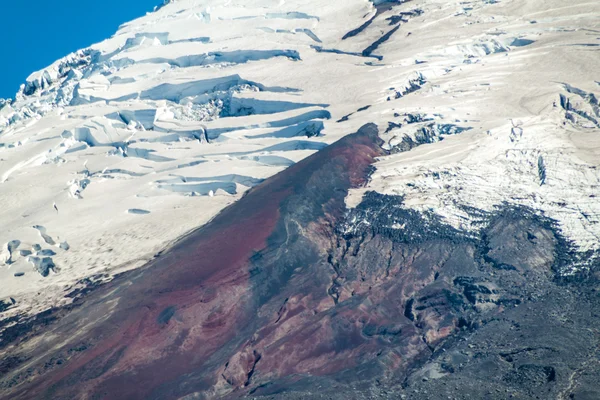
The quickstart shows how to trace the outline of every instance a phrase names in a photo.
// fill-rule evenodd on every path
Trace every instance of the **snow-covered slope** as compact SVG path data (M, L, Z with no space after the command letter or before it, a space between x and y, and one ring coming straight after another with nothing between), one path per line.
M0 274L0 297L18 298L18 307L11 312L26 312L69 301L63 297L82 279L109 279L113 273L140 266L183 234L209 220L249 188L371 121L377 124L391 154L380 160L370 186L351 195L348 205L356 204L365 190L404 195L406 206L440 215L455 227L476 233L480 219L503 203L526 205L556 220L565 235L582 251L599 250L599 219L600 85L600 4L594 1L522 0L423 0L400 2L297 0L178 0L124 26L110 39L73 54L30 76L11 104L0 104L0 242L4 244Z

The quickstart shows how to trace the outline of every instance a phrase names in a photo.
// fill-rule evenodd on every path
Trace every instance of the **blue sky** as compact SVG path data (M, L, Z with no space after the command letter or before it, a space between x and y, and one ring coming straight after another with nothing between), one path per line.
M13 97L19 87L31 73L47 66L56 60L74 51L100 41L114 34L121 24L143 15L163 0L63 0L59 1L37 0L0 0L0 26L2 30L0 41L0 98Z

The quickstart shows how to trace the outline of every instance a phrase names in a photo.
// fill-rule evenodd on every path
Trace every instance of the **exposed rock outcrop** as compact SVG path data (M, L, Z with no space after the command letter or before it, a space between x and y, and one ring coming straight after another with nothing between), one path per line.
M401 197L368 192L356 208L347 212L344 201L349 188L365 185L374 158L384 153L374 125L367 126L256 187L207 225L190 235L146 267L124 275L80 298L70 307L4 330L3 357L11 361L0 383L5 398L17 399L30 397L175 398L192 395L202 398L348 398L403 396L410 398L501 398L508 393L527 399L544 392L549 398L594 391L587 377L596 373L599 321L592 276L569 283L558 281L558 270L581 257L557 231L555 223L524 208L508 208L487 216L480 238L468 235L443 223L440 218L405 208ZM55 338L74 338L60 345L51 341L30 351L23 345L43 332L52 332Z

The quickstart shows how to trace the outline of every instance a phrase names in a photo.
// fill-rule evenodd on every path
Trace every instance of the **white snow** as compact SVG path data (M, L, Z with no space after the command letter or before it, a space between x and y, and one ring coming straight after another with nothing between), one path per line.
M600 54L582 43L598 42L600 3L576 2L566 6L559 2L504 2L481 9L479 15L473 10L461 17L431 21L428 29L438 28L438 34L447 36L450 42L414 53L416 59L429 62L420 67L428 82L419 92L391 101L395 113L416 113L472 129L457 135L449 135L436 143L423 145L410 151L386 157L376 164L377 170L368 190L405 196L406 207L436 212L455 227L476 232L482 220L467 213L465 206L491 212L504 203L527 206L557 221L563 233L581 251L600 249L600 203L596 198L600 192L599 148L600 142L598 88L593 79L600 69ZM413 138L423 124L405 124L381 136L393 147L406 136ZM392 118L388 105L380 111L390 120L401 122L402 118ZM363 190L358 190L348 202L355 205ZM424 43L430 34L415 29L412 36L425 34ZM459 33L466 30L472 32L469 40Z
M207 222L249 188L369 122L377 123L390 149L402 142L405 135L415 142L427 130L430 143L381 159L369 187L352 192L347 204L356 204L365 190L405 195L407 207L432 210L462 229L477 230L477 221L463 212L463 205L490 211L505 202L529 206L557 220L566 236L582 249L599 249L598 201L600 133L598 109L600 58L597 47L584 44L600 44L600 4L594 1L524 0L415 0L382 12L361 33L341 39L377 13L369 0L328 1L324 0L177 0L123 26L112 38L69 56L30 76L12 103L0 107L0 241L7 264L0 267L0 298L11 296L19 301L15 312L33 311L65 302L64 292L79 279L138 267L187 232ZM373 49L371 45L398 26L387 18L418 9L423 13L403 14L399 29ZM428 120L407 124L406 116L420 114ZM33 266L44 269L54 263L45 278Z

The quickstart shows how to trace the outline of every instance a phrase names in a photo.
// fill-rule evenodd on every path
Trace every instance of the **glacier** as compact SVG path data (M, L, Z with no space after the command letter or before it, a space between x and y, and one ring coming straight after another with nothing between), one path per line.
M345 397L348 389L360 399L394 396L379 382L391 382L416 399L431 398L426 390L461 390L483 396L485 388L460 381L463 366L476 359L486 362L469 373L490 384L489 398L505 398L505 384L529 399L548 386L553 398L569 398L597 365L597 329L584 319L593 319L600 250L600 2L580 0L394 0L166 0L151 13L122 25L111 38L73 53L30 75L13 99L0 99L0 345L3 354L0 398L35 382L31 372L50 377L62 362L94 345L114 349L102 339L133 317L145 331L122 334L131 349L119 366L123 375L172 353L168 366L190 365L198 392L176 385L183 398L236 397L298 388L298 398L322 398L311 391ZM334 386L356 372L355 384L381 368L374 387ZM506 374L500 384L484 375L491 364ZM207 365L188 358L191 348L207 352ZM155 375L141 376L160 398ZM206 269L183 269L187 256ZM60 381L64 396L80 387ZM124 396L104 375L98 382ZM248 271L236 261L251 253ZM50 326L49 335L35 336L35 328ZM17 392L16 399L43 392ZM357 360L358 371L343 368ZM156 296L156 304L144 297L148 292ZM101 332L86 343L86 333ZM64 314L65 324L51 324Z
M13 99L0 101L0 243L4 245L0 277L0 298L16 298L16 304L3 317L36 313L73 301L64 295L86 279L107 280L122 272L142 266L181 237L209 221L253 187L366 124L375 123L389 153L378 158L368 185L352 190L345 203L354 208L368 191L403 198L403 208L434 216L467 235L477 236L486 218L506 205L526 207L554 221L578 253L591 255L582 262L566 266L560 273L566 277L586 270L600 252L600 98L598 52L600 3L577 0L567 4L557 0L470 0L368 1L280 0L179 0L166 2L151 13L121 26L112 38L76 52L31 75Z

